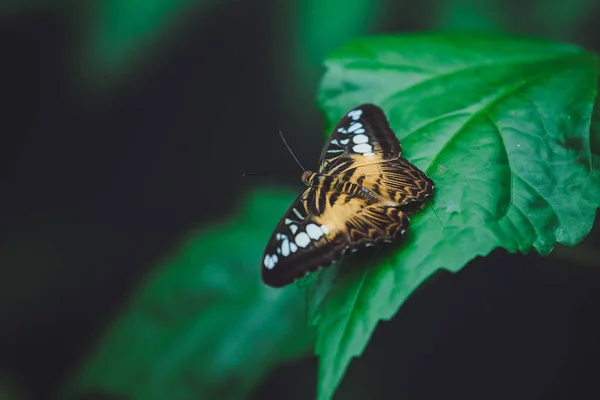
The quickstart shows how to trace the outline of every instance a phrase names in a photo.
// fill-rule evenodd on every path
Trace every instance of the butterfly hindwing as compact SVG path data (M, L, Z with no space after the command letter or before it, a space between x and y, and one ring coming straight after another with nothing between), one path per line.
M339 259L349 250L382 242L390 242L400 237L408 227L408 214L395 204L382 201L372 196L364 196L327 190L322 186L309 188L295 201L279 223L269 241L263 257L262 277L264 282L271 286L281 287L304 275L321 267L326 266ZM324 198L324 206L318 204L320 197Z
M339 171L340 176L362 187L383 198L391 200L401 206L407 205L413 203L416 205L423 203L428 197L432 195L434 188L434 183L429 177L406 159L402 158L380 163L375 163L353 167L351 164L347 169Z
M303 192L292 204L278 224L268 243L263 256L262 273L262 278L265 283L274 287L284 286L309 272L314 271L321 266L329 265L339 257L346 242L339 232L331 232L316 221L315 217L319 191L317 187L310 187Z
M319 172L325 172L341 162L355 156L360 157L361 161L368 163L397 159L401 153L401 145L391 128L385 115L380 108L372 104L363 104L349 111L339 122L331 134L323 150L319 160Z
M362 246L374 245L379 242L390 242L401 237L409 225L408 214L397 205L374 197L360 197L353 194L343 193L324 215L316 220L327 224L333 232L342 232L348 248L358 248Z

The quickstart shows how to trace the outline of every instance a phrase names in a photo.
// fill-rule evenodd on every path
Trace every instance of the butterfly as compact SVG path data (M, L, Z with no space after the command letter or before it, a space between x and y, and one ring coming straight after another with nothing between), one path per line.
M383 111L374 104L363 104L349 111L337 124L322 151L317 172L305 171L300 178L307 187L292 204L278 224L268 242L262 260L261 274L264 284L274 287L282 287L321 267L325 267L338 260L348 251L399 239L409 226L409 213L423 206L426 199L433 194L434 183L427 175L401 156L401 145L391 128Z

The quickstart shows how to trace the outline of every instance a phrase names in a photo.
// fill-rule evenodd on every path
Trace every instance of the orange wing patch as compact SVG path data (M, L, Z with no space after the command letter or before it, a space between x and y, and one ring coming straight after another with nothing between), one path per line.
M407 160L399 157L399 159L377 163L365 164L351 167L339 174L347 177L349 181L361 186L384 199L389 200L399 205L404 205L416 202L421 203L433 193L434 186L433 182L421 171Z
M329 195L327 206L324 212L313 219L318 223L327 227L328 233L325 240L341 237L352 247L379 242L390 242L399 237L407 229L409 222L408 215L396 205L390 202L372 198L357 197L351 194L343 193L332 199L336 194L332 191Z

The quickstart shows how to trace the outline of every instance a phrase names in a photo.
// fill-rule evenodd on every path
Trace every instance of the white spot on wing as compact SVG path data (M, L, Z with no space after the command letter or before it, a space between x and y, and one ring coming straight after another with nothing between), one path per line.
M352 110L346 115L354 120L358 120L362 114L364 112L360 109L355 109L357 110Z
M350 139L342 139L341 141L340 139L340 143L343 145L349 144L348 143Z
M322 233L323 231L323 234L327 235L329 232L328 227L325 225L321 225L321 228L320 226Z
M296 208L293 208L293 211L300 220L304 220L304 218Z
M368 153L363 153L363 156L372 156L375 154L372 152L366 152Z
M324 234L321 230L317 225L313 224L310 224L306 226L306 232L311 239L317 240Z
M292 224L292 225L289 226L290 230L291 230L292 234L295 234L298 229L298 227L297 226Z
M304 248L310 243L310 239L308 235L304 232L300 232L295 238L295 243L300 247Z
M372 146L368 144L364 143L363 143L355 145L355 146L352 148L354 152L359 153L368 153L372 151Z
M290 254L289 242L287 239L283 241L281 247L281 254L286 257Z
M357 134L361 134L365 133L365 129L362 128L357 130L353 133Z
M290 220L292 219L286 218L284 222L287 226L288 225L292 223L294 221Z
M349 127L348 132L354 132L358 129L363 127L362 124L358 123L354 123Z
M296 244L292 242L290 242L290 248L292 253L295 253L296 252L298 248Z
M369 140L368 136L361 134L356 134L352 139L353 143L358 144L363 143L367 143Z
M338 153L343 152L346 150L342 149L331 149L326 152L328 153Z
M277 255L266 255L264 260L263 265L268 269L272 269L275 265L277 263L278 259Z

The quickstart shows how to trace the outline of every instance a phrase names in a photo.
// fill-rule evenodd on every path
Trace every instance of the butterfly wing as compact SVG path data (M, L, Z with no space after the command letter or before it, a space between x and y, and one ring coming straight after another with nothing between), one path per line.
M402 205L411 203L420 204L433 193L434 184L425 174L407 160L400 157L401 151L401 145L391 128L385 115L380 108L372 104L363 104L349 111L340 121L331 135L321 155L320 164L320 172L326 175L337 176L344 181L354 183L363 187L384 198Z
M433 194L434 188L434 182L423 172L407 160L403 158L399 158L391 161L349 167L344 170L340 171L340 175L346 180L356 184L370 191L381 198L393 201L401 206L412 205L420 206L425 200Z
M409 223L408 214L395 204L381 201L373 196L361 196L333 191L326 191L321 187L312 187L305 190L292 205L279 223L269 241L263 256L262 279L269 286L282 287L303 276L307 273L329 265L340 258L347 250L382 242L389 242L400 237L407 228ZM320 199L325 199L325 203L319 204Z
M264 283L273 287L282 287L302 277L307 273L314 271L320 266L329 265L334 261L336 254L341 253L344 244L339 235L334 235L315 220L317 195L319 196L317 187L309 187L294 201L276 227L268 243L263 256L262 265L262 278Z
M319 161L319 172L323 173L344 162L348 162L351 157L362 164L397 159L401 153L401 146L397 138L392 130L384 113L380 108L372 104L363 104L349 111L339 122L331 134L321 154Z

